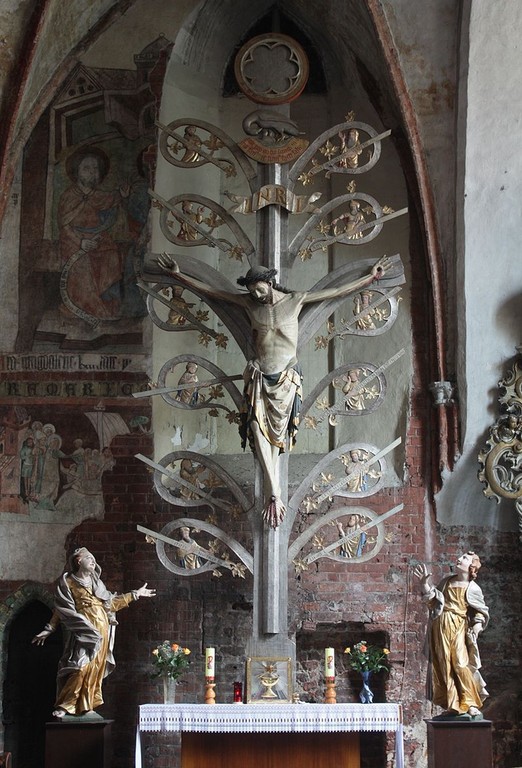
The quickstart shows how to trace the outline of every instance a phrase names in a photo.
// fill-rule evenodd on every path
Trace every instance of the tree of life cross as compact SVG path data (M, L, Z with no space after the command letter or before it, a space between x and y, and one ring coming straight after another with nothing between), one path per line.
M209 457L190 450L173 451L158 463L139 457L154 469L155 489L173 505L188 507L205 503L233 514L248 513L253 533L253 556L232 536L210 522L188 517L179 518L158 533L139 525L139 530L155 541L160 561L176 574L189 576L207 570L227 569L242 578L247 570L254 575L253 628L248 655L295 657L293 642L288 636L288 557L298 572L321 556L346 561L347 553L363 550L344 545L374 529L382 533L384 520L403 508L399 505L380 518L365 507L345 508L321 514L321 504L345 486L368 496L366 478L383 478L387 470L385 456L401 439L383 448L365 446L364 460L350 468L349 454L357 455L356 446L342 445L329 452L289 498L288 453L298 425L301 396L299 352L348 294L370 288L351 333L385 333L397 317L396 292L405 279L399 255L373 262L346 263L328 274L310 291L292 293L276 282L276 274L286 277L298 257L304 262L318 249L326 250L330 245L358 246L376 237L388 219L405 213L384 208L371 196L356 192L353 183L348 192L318 207L318 195L297 194L318 174L362 174L379 160L383 135L350 116L308 144L289 115L289 102L299 96L306 84L308 66L305 53L295 41L281 34L256 37L240 49L234 66L239 86L259 106L242 121L247 138L238 144L217 127L199 120L180 119L161 127L160 150L164 159L176 167L197 169L211 163L229 177L241 170L249 184L249 196L233 196L235 212L256 215L256 241L254 245L229 211L209 197L186 193L167 200L151 190L163 234L177 246L208 245L237 260L249 259L249 270L237 281L247 292L239 291L217 271L195 259L176 254L158 256L141 284L154 322L166 331L197 330L201 343L225 347L229 337L206 326L204 316L192 313L179 287L203 299L220 318L248 360L243 394L234 383L239 374L229 375L205 358L193 354L179 355L165 363L153 388L136 396L161 396L172 406L187 410L225 411L228 421L241 421L242 439L251 442L256 460L253 500L248 497L225 469ZM335 418L350 414L355 401L359 412L371 411L369 383L380 390L370 394L380 403L385 397L384 369L401 357L401 350L377 369L368 363L350 371L349 399ZM335 544L318 536L321 527L349 514L358 524L340 535ZM304 532L288 547L296 514L304 507L319 516L308 534ZM308 219L289 243L286 221L293 213L308 214ZM339 377L347 375L346 366L333 371L313 388L314 398ZM165 387L167 376L179 363L187 366L187 381ZM154 307L158 301L175 313L175 321L161 320ZM188 534L191 529L215 537L206 548ZM336 460L343 467L341 482L326 470ZM213 488L226 486L233 503L213 495ZM237 560L217 555L216 541L230 549ZM304 552L312 539L322 542L313 556ZM180 556L177 563L168 558L166 546L174 547ZM220 403L225 389L236 410ZM183 553L189 546L193 567L187 568ZM329 339L347 332L345 327L329 331ZM312 403L308 397L300 414L303 419ZM183 530L185 540L172 538L172 532ZM210 374L210 379L198 380L201 369ZM356 484L350 482L350 472L359 472ZM373 536L374 545L382 545L383 536Z

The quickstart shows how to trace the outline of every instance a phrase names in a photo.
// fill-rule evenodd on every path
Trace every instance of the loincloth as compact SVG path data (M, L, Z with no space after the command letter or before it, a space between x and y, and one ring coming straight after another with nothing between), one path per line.
M264 374L251 360L247 365L244 374L245 383L239 430L243 449L248 441L253 449L253 438L250 425L254 420L258 423L262 433L269 443L280 448L281 453L287 449L287 436L289 450L295 444L299 421L299 416L302 400L302 373L300 365L296 363L284 370L273 374Z

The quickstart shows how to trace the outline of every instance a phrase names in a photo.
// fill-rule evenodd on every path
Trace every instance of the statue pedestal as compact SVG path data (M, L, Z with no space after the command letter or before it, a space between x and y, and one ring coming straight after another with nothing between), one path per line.
M46 728L45 768L106 768L110 768L112 756L111 731L113 720L97 720L90 722L83 721L78 723L64 722L47 722Z
M428 768L492 768L492 722L487 720L469 721L456 721L426 720L427 728L428 754Z

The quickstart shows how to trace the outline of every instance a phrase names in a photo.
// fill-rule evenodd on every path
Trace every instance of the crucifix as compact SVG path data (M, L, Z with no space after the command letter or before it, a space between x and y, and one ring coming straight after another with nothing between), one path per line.
M175 329L197 330L207 343L225 347L228 337L214 332L180 300L180 287L203 300L214 310L238 343L246 358L243 393L234 385L240 374L228 374L198 355L181 355L173 361L208 371L211 379L199 381L194 372L190 385L157 386L135 396L160 396L179 409L218 408L219 387L224 387L238 411L227 411L239 424L243 446L250 445L256 457L252 499L248 499L231 476L213 460L188 451L177 451L157 463L139 456L155 469L156 490L177 505L181 498L165 490L165 476L185 499L208 500L227 510L227 501L213 499L211 491L216 477L227 487L239 510L249 516L253 535L253 557L232 537L210 523L183 516L160 533L138 527L155 542L162 563L168 543L182 551L187 545L170 535L179 528L197 528L225 542L241 562L230 567L234 575L244 576L245 569L253 572L253 633L246 651L250 656L283 656L295 659L294 644L288 636L288 572L291 561L298 571L320 557L339 558L340 548L354 536L379 527L402 507L396 507L381 517L358 513L365 523L358 532L351 530L334 543L325 542L314 555L299 556L299 550L309 544L312 535L302 534L288 547L296 516L305 502L324 521L313 525L315 537L322 524L334 522L336 515L321 513L321 504L350 483L349 474L339 481L322 471L329 461L347 462L348 445L338 446L320 461L306 482L289 496L288 453L295 441L303 398L299 352L349 294L367 290L367 302L362 301L356 319L367 332L380 323L379 332L386 332L397 316L395 295L405 276L399 255L341 265L308 291L292 291L284 285L298 257L304 263L318 250L326 251L331 245L360 246L378 235L386 221L407 212L383 209L373 197L355 191L353 181L347 192L318 207L319 193L301 194L318 174L360 174L374 166L381 153L381 142L390 132L379 134L370 126L356 121L351 115L309 144L290 115L290 103L302 93L308 77L308 61L302 46L286 35L271 33L250 39L236 55L235 72L240 89L257 107L242 120L246 138L238 143L210 123L184 118L161 126L160 150L164 159L177 167L196 169L211 163L229 178L241 170L250 188L247 196L227 195L234 204L231 210L200 194L180 194L168 200L151 190L154 206L160 209L160 226L167 239L177 246L208 245L235 259L247 258L250 268L236 280L243 292L206 264L179 254L162 254L155 259L156 274L145 276L152 281L169 278L172 297L142 283L152 319L156 300L169 305L184 322ZM357 395L361 410L366 408L364 389L370 378L379 382L381 402L385 395L384 370L401 357L400 351L378 369L368 363L361 382L350 383L350 403ZM365 461L358 468L361 477L382 477L386 472L385 456L401 439L387 447L365 450ZM197 550L198 568L221 568L224 562L206 547L191 543ZM252 242L232 214L256 217L256 242ZM288 217L306 214L307 220L290 242L288 234ZM338 369L316 385L313 392L318 394L346 371ZM199 391L209 387L211 397L197 400ZM346 326L338 332L330 328L331 339L348 332ZM185 461L185 477L173 467ZM188 576L179 565L171 566L175 573ZM179 394L190 387L190 402ZM338 417L351 414L349 405ZM160 321L161 328L168 330L168 321Z

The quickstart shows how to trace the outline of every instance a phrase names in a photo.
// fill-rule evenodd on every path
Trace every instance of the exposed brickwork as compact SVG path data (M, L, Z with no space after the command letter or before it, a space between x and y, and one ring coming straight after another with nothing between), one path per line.
M358 701L359 678L346 669L341 650L359 639L386 644L391 649L391 673L376 675L373 685L377 700L403 701L406 744L406 766L416 768L424 761L425 735L423 719L432 713L423 693L426 662L422 653L427 615L410 570L416 562L431 561L435 579L447 571L461 550L472 548L482 556L481 584L492 611L492 623L481 642L484 672L492 697L484 712L494 720L495 768L520 765L521 711L519 688L522 623L517 608L520 604L522 554L515 535L470 527L444 529L436 524L431 491L438 472L438 420L428 396L429 370L428 333L420 333L415 342L415 374L405 447L405 486L384 491L365 502L379 515L402 502L405 508L387 522L388 539L379 553L367 563L342 563L320 560L298 576L290 574L290 625L297 642L297 689L303 701L323 700L322 653L327 644L336 648L339 701ZM159 592L155 600L143 600L120 613L115 652L118 666L103 688L106 702L101 712L114 721L115 768L132 767L138 704L162 699L160 684L150 680L150 659L153 646L167 638L192 648L191 665L177 693L179 701L203 702L203 651L207 644L217 648L217 701L231 701L233 680L243 679L244 649L251 632L252 578L236 579L226 572L219 580L206 573L181 579L162 567L154 550L136 530L138 523L157 530L187 510L176 510L154 494L150 471L134 454L152 455L152 439L141 432L115 438L110 446L117 463L104 477L105 519L85 521L72 532L67 543L69 551L80 544L92 549L103 568L103 578L111 590L125 592L147 582ZM150 734L143 737L144 768L171 768L179 763L179 739L173 734ZM371 734L363 736L364 768L392 767L393 739ZM0 582L0 598L4 618L9 616L25 583ZM233 521L235 536L251 551L251 536L246 520ZM206 517L207 509L192 508L192 517ZM230 520L221 520L218 512L217 525L230 530ZM420 312L421 294L414 301L414 310ZM40 585L50 591L53 585Z
M115 591L128 591L146 581L158 589L157 600L143 601L120 613L116 645L117 669L105 684L105 717L114 718L115 768L127 768L132 762L137 706L141 702L162 700L160 686L150 680L150 653L155 644L165 639L178 640L192 649L192 664L178 693L181 701L203 701L203 648L210 643L219 649L217 673L217 700L231 700L233 680L243 678L244 647L250 632L252 579L238 580L226 574L219 580L205 574L181 580L160 566L154 550L136 530L137 523L159 530L173 518L175 510L153 496L151 473L133 454L151 454L151 440L140 434L116 438L112 445L117 467L103 479L107 513L103 521L86 521L69 536L68 548L81 544L90 547L102 564L104 581ZM401 492L388 490L372 501L372 508L382 513L402 500L406 508L389 521L391 539L374 559L366 563L344 565L324 560L297 578L290 577L291 624L297 635L297 687L303 700L322 701L322 649L328 644L337 648L338 700L357 701L358 680L343 669L342 648L362 637L390 645L392 672L376 677L375 690L377 698L404 702L407 764L414 768L424 749L417 726L431 711L424 698L423 683L426 667L422 649L427 615L411 577L411 565L427 557L429 521L432 515L419 475L414 449L423 441L418 419L412 419L407 442L407 454L411 483ZM493 699L484 711L494 719L496 766L512 765L520 741L518 687L521 627L513 592L521 586L513 575L521 571L521 556L514 534L500 534L480 529L443 529L433 524L434 578L447 571L459 551L471 547L484 556L481 583L493 611L492 624L481 641L485 677ZM143 743L146 768L167 768L178 755L177 739L172 736L145 736ZM384 754L393 750L389 740L364 739L365 768L384 766ZM22 584L0 582L0 598L5 606ZM249 534L246 528L237 535L248 545Z

